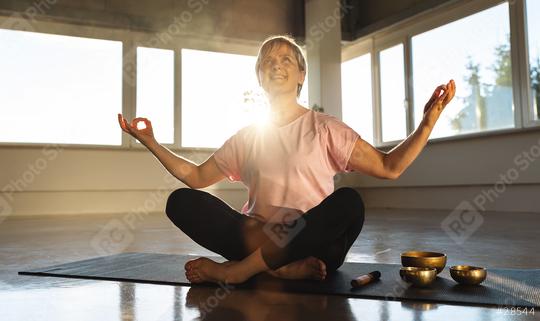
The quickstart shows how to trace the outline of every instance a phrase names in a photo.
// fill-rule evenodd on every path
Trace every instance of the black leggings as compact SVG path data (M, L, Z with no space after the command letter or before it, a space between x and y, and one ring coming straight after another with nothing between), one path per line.
M312 208L295 220L283 223L266 223L236 211L220 199L206 192L188 188L181 188L172 192L167 201L166 212L171 221L193 240L209 250L219 254L229 260L241 260L260 248L264 260L268 267L274 270L295 261L311 256L321 259L326 265L329 272L334 271L342 265L348 251L360 233L364 220L364 205L360 196L354 189L345 187L335 191L327 197L318 205Z

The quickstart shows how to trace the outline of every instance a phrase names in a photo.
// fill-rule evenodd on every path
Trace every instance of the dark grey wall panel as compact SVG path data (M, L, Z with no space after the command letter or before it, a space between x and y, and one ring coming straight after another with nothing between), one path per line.
M0 13L7 15L14 13L25 15L32 9L32 16L38 19L64 21L72 23L96 26L150 31L155 32L163 31L172 24L179 25L186 34L199 34L203 36L219 36L249 40L260 40L271 34L289 34L303 38L304 30L304 2L300 0L218 0L70 0L10 1L2 0L0 4ZM42 3L38 9L36 3Z

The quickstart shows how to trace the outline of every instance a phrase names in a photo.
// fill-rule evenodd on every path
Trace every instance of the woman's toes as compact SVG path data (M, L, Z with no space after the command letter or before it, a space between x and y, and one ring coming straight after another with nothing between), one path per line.
M322 260L318 259L317 258L316 264L316 268L318 276L319 279L321 280L325 279L326 275L326 266L324 262Z
M227 270L236 262L218 263L213 261L207 258L202 257L187 262L185 265L185 269L186 277L191 283L213 282L217 283L218 282L223 281L227 282Z
M187 279L192 283L199 283L203 281L198 273L191 273L187 275L186 274Z
M186 263L184 267L185 269L185 275L188 280L192 283L200 283L204 281L199 272L200 272L200 266L201 262L200 258L196 258L198 259L191 260Z
M196 258L198 259L194 259L187 262L184 267L186 271L193 271L197 270L200 266L201 264L202 258Z

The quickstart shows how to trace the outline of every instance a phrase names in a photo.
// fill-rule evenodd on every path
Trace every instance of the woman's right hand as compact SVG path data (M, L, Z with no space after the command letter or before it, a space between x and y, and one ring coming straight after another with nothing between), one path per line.
M143 118L139 117L132 120L131 125L119 112L118 117L118 121L122 130L141 142L141 143L145 145L149 142L155 140L151 123L147 118ZM144 128L139 129L137 125L142 122L145 125Z

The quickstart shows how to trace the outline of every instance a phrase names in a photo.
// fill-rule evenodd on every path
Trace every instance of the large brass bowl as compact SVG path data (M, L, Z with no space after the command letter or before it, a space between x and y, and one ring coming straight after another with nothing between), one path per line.
M437 274L441 272L444 268L446 264L447 258L444 253L433 252L413 251L409 251L401 254L401 262L404 267L414 267L437 268Z
M450 274L453 279L457 282L461 284L468 285L477 285L481 283L486 279L487 275L487 271L485 268L465 265L454 266L450 267Z
M437 271L436 268L412 267L401 267L400 270L400 275L403 280L407 282L411 283L415 286L424 287L432 283L435 279L437 275Z

